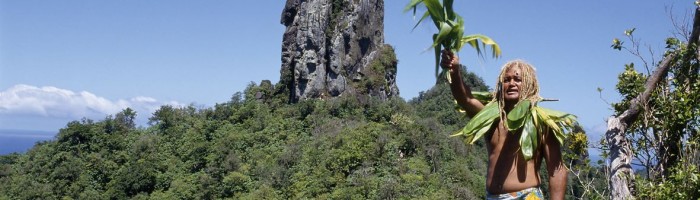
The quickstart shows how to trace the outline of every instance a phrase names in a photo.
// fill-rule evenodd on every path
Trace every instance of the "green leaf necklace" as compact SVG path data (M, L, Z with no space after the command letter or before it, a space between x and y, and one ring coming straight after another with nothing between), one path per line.
M522 131L519 140L521 151L526 160L530 160L538 146L538 142L541 137L540 133L545 133L548 129L552 132L559 143L562 144L565 138L573 129L577 123L575 115L562 112L537 106L540 100L533 103L529 100L520 100L507 115L505 124L509 132L515 134L522 127ZM500 115L500 109L497 101L491 101L478 113L470 120L464 128L452 136L458 136L462 135L466 137L465 143L472 144L480 138L490 130L492 125ZM483 92L474 92L479 95L483 95Z

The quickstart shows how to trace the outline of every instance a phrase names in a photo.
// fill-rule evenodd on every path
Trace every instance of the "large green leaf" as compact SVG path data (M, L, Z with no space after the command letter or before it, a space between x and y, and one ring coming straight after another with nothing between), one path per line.
M543 110L541 107L537 106L534 110L536 110L537 116L538 121L539 119L540 126L547 126L552 133L556 136L558 141L559 139L559 143L562 144L564 139L565 138L563 138L559 136L563 136L562 130L559 126L550 115L547 111ZM545 128L541 127L540 130L545 131Z
M528 100L521 100L521 101L517 103L513 109L509 112L507 116L507 120L508 130L510 131L514 131L522 127L527 119L526 115L530 114L530 108L531 102Z
M424 20L429 17L429 13L427 12L426 11L423 15L414 26L412 30L413 30Z
M452 31L452 26L445 22L441 22L440 25L439 31L437 36L434 40L433 45L433 47L438 46L443 43L444 40L448 39L448 37Z
M434 50L435 58L435 75L437 79L440 67L440 61L441 47L439 46L433 46ZM436 40L437 36L437 34L434 34L433 37L434 39L432 40Z
M461 132L463 134L467 137L466 143L472 143L477 140L485 134L498 116L499 114L499 108L497 102L492 102L488 104L468 122Z
M525 123L523 129L521 133L520 140L521 151L526 160L530 160L534 153L535 149L537 149L538 133L535 127L534 122L532 115L529 111L525 118Z
M462 38L464 33L464 22L463 18L457 15L455 21L456 19L456 23L454 24L452 32L453 32L453 35L449 36L454 39L452 39L452 49L454 49L458 51L462 48L462 44L459 38ZM456 39L453 38L458 38Z
M413 14L415 15L416 9L418 7L418 3L419 4L424 0L411 0L408 5L404 8L404 12L406 12L410 10L413 10Z
M566 137L565 131L567 130L571 131L576 123L576 116L574 115L554 110L541 107L537 106L539 107L535 107L537 110L537 115L541 122L548 126L560 144L563 144L563 142Z
M468 144L472 144L475 142L484 135L490 130L491 130L491 126L495 120L496 118L497 117L491 118L484 124L486 125L478 129L475 133L471 135L471 138L468 137L467 140L470 143Z
M478 55L482 55L481 52L481 48L485 48L488 44L492 49L492 57L499 57L501 54L500 46L493 40L489 37L484 35L478 34L471 34L473 35L468 35L463 37L461 40L462 45L466 43L473 47L477 52ZM479 41L481 41L481 47L479 45Z
M553 118L549 116L552 116L544 109L538 106L539 107L535 107L535 108L537 115L538 118L540 122L541 123L549 127L553 131L557 132L561 132L561 128L560 128L555 120L553 120L557 118Z
M483 104L487 104L489 102L493 99L493 93L489 92L473 91L471 93L474 98L475 98Z
M543 108L545 107L542 107L538 108L546 113L550 116L556 117L559 118L563 118L570 114L555 110L551 109Z
M488 121L493 119L494 118L498 117L499 109L498 110L498 105L496 102L492 102L488 104L485 107L471 119L470 120L465 127L465 133L469 134L467 133L473 132L479 128L488 124Z
M440 27L440 23L445 21L444 10L444 9L439 0L423 0L422 2L426 7L434 23L439 30Z
M453 9L453 1L455 0L444 0L443 3L444 3L444 7L446 14L447 19L450 20L454 20L456 16L456 15Z

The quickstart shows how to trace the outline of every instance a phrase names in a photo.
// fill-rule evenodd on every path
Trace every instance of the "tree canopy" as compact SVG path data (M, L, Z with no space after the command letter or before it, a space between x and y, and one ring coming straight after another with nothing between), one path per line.
M129 109L97 121L87 119L69 122L53 140L38 143L26 153L0 156L0 199L217 199L221 198L244 199L334 198L371 199L419 198L436 199L472 199L484 197L486 158L482 143L469 147L464 145L460 139L448 137L468 120L455 111L447 84L440 84L407 102L399 98L381 100L377 98L348 96L325 100L309 100L287 105L286 95L276 94L271 87L251 83L245 91L234 94L230 101L207 108L162 106L150 118L150 127L135 127L133 119L137 113ZM486 89L481 79L472 74L465 74L470 85Z

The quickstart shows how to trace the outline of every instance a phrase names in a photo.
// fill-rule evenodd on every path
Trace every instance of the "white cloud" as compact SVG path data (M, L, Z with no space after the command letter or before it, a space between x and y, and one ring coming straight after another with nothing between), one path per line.
M23 115L38 116L58 118L78 118L86 117L99 119L108 115L114 114L128 107L134 109L140 117L148 116L162 105L167 104L178 106L184 105L174 101L166 102L160 102L154 98L141 96L128 99L110 100L86 91L76 92L51 86L41 87L19 84L0 92L0 114L11 115Z

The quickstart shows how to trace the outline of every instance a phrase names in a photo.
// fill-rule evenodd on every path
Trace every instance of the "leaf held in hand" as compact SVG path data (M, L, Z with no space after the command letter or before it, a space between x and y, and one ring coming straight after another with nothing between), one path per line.
M429 16L439 32L433 36L433 43L431 47L437 48L436 52L443 48L455 52L459 52L466 42L476 49L478 55L482 57L481 50L482 48L486 48L487 45L492 47L492 57L499 57L501 53L500 48L492 39L486 36L477 34L477 35L464 36L464 19L456 13L453 8L454 0L443 0L441 4L439 0L411 0L408 5L404 8L405 12L412 10L415 18L417 7L423 5L427 10L413 28L414 29ZM436 53L436 77L438 79L440 55Z

